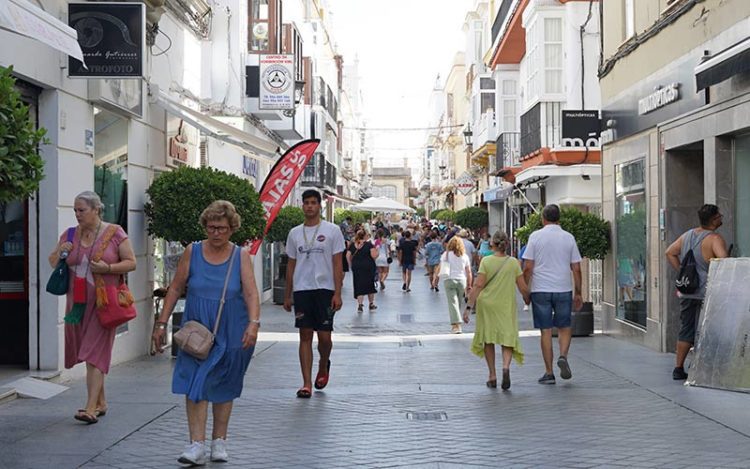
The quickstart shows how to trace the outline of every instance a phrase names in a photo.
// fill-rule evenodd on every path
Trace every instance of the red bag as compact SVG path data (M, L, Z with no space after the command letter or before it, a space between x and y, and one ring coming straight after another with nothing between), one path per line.
M102 285L97 285L97 314L100 325L104 328L114 328L133 319L137 316L137 312L134 306L134 298L127 285L123 281L118 285L104 285L102 280Z
M79 277L75 276L73 282L73 304L85 304L87 299L86 296L87 283L85 277Z

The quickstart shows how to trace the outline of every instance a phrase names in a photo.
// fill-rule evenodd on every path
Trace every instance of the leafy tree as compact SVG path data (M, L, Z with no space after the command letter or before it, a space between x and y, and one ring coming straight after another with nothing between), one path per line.
M302 224L304 221L304 213L301 208L293 206L286 206L281 209L272 223L266 236L266 239L271 242L278 242L276 241L286 242L289 231L296 226Z
M415 214L419 217L424 217L426 213L425 209L422 207L417 207L416 210Z
M445 222L449 221L454 222L456 214L453 210L447 209L441 209L432 213L432 217L437 220L440 220Z
M348 209L338 208L334 209L334 223L338 225L342 223L347 217L351 217L354 224L359 223L364 223L368 217L368 212L354 211Z
M234 175L208 167L196 168L185 166L157 177L146 192L151 199L143 206L147 219L147 230L150 235L185 244L205 238L205 232L199 222L200 213L214 200L227 200L234 204L241 218L241 228L231 237L234 242L241 243L261 236L265 225L264 211L255 188L246 180Z
M13 68L0 67L0 204L28 198L38 190L40 183L43 178L44 161L38 152L38 146L42 143L49 143L45 136L46 130L42 128L37 130L29 117L28 107L21 99L20 93L14 88L15 80L12 75Z
M617 219L617 237L619 241L618 246L618 257L624 257L633 259L637 259L643 256L646 252L646 214L645 209L640 209L621 216Z
M488 226L489 222L488 212L484 209L480 207L467 207L455 213L455 223L462 227L473 231Z
M560 226L572 234L576 240L581 256L591 259L604 259L610 248L610 233L609 224L595 214L582 212L575 208L561 208ZM527 220L526 225L516 230L515 234L522 244L527 244L531 233L542 228L541 214L533 214Z

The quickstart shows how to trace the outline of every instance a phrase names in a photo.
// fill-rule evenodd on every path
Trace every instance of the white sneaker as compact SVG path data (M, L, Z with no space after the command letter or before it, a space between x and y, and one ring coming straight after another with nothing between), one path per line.
M178 459L178 462L183 464L200 465L205 465L206 461L205 446L205 442L201 441L193 441L191 444L187 445L185 449Z
M228 454L226 448L226 439L218 438L211 441L211 461L218 462L228 462Z

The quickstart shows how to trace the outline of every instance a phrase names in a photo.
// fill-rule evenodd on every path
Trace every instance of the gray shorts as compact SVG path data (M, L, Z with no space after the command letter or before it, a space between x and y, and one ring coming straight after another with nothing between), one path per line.
M703 301L702 299L682 298L680 301L680 315L681 325L678 337L678 341L687 342L694 345L697 327L701 308Z

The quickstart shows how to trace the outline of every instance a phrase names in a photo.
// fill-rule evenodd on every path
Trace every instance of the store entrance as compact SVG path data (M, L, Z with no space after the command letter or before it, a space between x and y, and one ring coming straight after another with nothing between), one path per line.
M734 142L735 163L736 175L735 179L736 185L734 246L731 254L734 257L750 257L750 133L746 133L735 137Z

